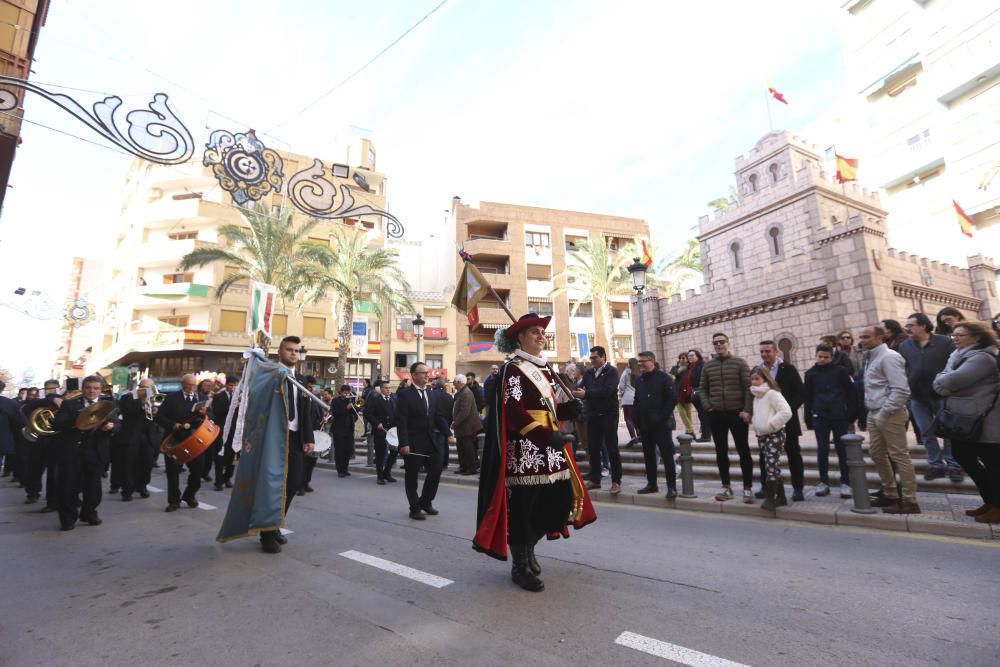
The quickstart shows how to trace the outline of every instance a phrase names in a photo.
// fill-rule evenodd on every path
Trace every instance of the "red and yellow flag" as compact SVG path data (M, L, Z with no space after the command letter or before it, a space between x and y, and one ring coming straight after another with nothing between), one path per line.
M653 262L653 258L648 248L645 240L641 240L641 248L642 252L641 263L648 268L652 266Z
M784 104L788 105L788 101L785 99L784 95L775 88L773 84L768 83L768 90L772 97L778 101Z
M953 204L962 233L966 236L972 238L975 225L975 221L967 214L957 202L953 200Z
M836 161L836 178L837 182L842 184L851 181L857 181L858 159L847 158L835 153Z

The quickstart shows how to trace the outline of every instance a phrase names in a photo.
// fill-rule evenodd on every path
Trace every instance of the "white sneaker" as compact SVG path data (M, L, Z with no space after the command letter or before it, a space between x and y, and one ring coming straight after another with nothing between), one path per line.
M821 482L815 486L815 496L821 497L829 495L830 489L828 485Z
M609 474L609 469L605 467L602 467L602 471L601 474L602 478L604 477L608 477L610 473Z
M852 491L850 485L841 485L840 490L840 497L843 499L848 499L852 497Z

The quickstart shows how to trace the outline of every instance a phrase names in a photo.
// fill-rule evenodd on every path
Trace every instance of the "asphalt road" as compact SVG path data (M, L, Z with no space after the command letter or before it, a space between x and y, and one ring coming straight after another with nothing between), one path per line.
M4 480L0 493L0 665L664 665L995 665L1000 664L1000 545L959 539L908 535L732 516L598 505L598 521L568 539L538 545L546 591L535 595L510 583L509 566L471 551L476 492L470 487L442 485L436 505L442 513L421 523L408 519L402 483L377 487L372 477L337 478L328 471L316 470L313 494L296 499L288 518L289 542L281 556L262 554L255 539L220 545L214 542L228 495L204 489L198 498L217 507L165 514L165 493L127 503L107 495L100 509L105 524L61 534L55 516L37 514L38 505L23 506L23 493ZM371 556L418 570L414 579L370 565ZM166 488L159 469L152 484Z

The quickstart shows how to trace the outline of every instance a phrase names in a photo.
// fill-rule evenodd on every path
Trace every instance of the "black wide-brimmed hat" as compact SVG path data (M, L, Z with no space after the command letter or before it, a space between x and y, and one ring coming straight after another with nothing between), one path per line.
M551 316L540 317L537 313L527 313L519 318L518 321L506 328L503 335L508 339L516 342L518 333L533 326L539 326L545 329L551 320Z

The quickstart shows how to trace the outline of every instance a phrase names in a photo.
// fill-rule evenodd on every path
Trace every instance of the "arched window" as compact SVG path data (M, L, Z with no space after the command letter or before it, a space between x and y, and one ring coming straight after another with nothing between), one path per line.
M779 171L779 167L776 163L772 163L769 167L769 171L772 179L772 183L777 183Z
M752 193L757 191L758 187L758 176L755 174L751 174L748 179L749 184L750 186L750 190Z
M731 253L734 272L741 272L742 270L741 245L739 241L733 241L729 247Z
M783 254L782 231L780 227L776 225L769 227L767 234L767 239L773 257L779 257Z

